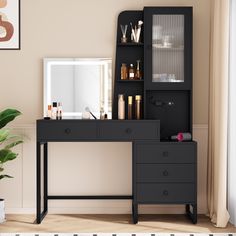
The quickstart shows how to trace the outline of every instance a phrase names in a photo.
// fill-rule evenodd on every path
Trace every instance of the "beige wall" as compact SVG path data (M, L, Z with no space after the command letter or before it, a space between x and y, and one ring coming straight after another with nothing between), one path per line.
M194 10L194 97L193 102L194 124L198 124L194 129L194 136L199 142L198 156L199 160L198 181L199 190L200 212L205 212L206 194L206 150L208 110L209 36L210 0L204 0L66 0L22 0L21 51L0 51L0 110L7 107L14 107L22 111L23 115L15 123L18 131L26 133L29 138L19 150L20 155L18 160L8 165L7 170L16 177L8 182L4 181L0 183L1 196L7 198L7 208L11 212L28 212L34 211L35 197L35 120L42 117L43 95L43 75L42 58L47 57L110 57L114 59L115 53L116 24L118 15L122 10L141 9L145 6L173 5L186 6L193 6ZM82 165L85 169L78 169L77 183L80 187L86 179L86 184L82 191L88 194L92 192L96 194L115 193L126 194L131 193L131 149L130 144L125 143L113 144L91 144L90 148L85 144L66 144L59 147L55 144L50 144L50 153L52 157L50 161L50 171L51 175L50 184L50 191L54 193L62 190L65 195L74 190L72 186L66 186L66 181L58 183L57 179L65 168L64 156L70 156L69 163L70 167ZM70 206L71 211L78 212L76 206L83 210L79 212L100 213L104 212L124 213L130 210L130 204L116 201L108 202L77 202L69 203L53 202L51 206L55 209L60 205L59 213L61 208ZM148 207L141 212L149 212L155 209ZM75 179L74 173L70 172L68 178ZM92 175L82 171L84 170L91 171ZM78 156L75 161L71 156ZM175 212L172 208L167 212ZM122 154L116 151L122 149ZM19 194L15 194L16 188ZM69 148L69 152L65 151Z
M194 10L194 73L194 97L193 101L194 107L194 124L207 124L208 96L209 27L209 21L210 5L209 0L98 0L22 0L22 24L21 33L22 49L19 51L0 51L0 82L1 86L0 101L0 109L7 107L15 107L22 111L24 115L21 118L20 123L31 123L42 116L43 89L42 84L42 59L45 57L112 57L114 60L115 50L116 26L118 13L124 10L141 9L145 6L172 5L189 6L193 6Z

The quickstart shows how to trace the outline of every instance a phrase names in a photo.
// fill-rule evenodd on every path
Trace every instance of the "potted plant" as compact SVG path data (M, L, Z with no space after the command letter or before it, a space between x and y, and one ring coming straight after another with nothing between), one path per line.
M13 109L7 109L0 112L0 180L4 179L5 178L13 178L13 177L4 173L4 165L6 162L14 160L14 159L19 155L11 150L11 149L17 145L23 142L21 137L20 136L11 134L9 129L3 129L7 124L13 120L22 113L17 110ZM4 199L0 199L0 223L4 222L5 220Z

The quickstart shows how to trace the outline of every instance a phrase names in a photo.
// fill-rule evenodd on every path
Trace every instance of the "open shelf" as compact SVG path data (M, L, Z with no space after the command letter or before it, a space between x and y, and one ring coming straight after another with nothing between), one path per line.
M124 80L118 79L117 82L122 83L140 83L144 82L143 78L142 80Z
M141 43L138 43L129 42L125 43L117 43L117 46L122 47L141 47L145 44Z

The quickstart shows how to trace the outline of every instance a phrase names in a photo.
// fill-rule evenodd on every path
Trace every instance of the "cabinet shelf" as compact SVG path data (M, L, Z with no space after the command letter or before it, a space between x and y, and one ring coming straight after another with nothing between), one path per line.
M118 79L117 82L122 83L140 83L144 82L143 78L142 80L124 80Z
M117 43L117 46L122 47L143 47L144 44L142 43L137 43L130 42L126 43Z
M175 51L173 52L180 51L184 51L184 47L161 47L154 44L152 45L154 50L168 52Z

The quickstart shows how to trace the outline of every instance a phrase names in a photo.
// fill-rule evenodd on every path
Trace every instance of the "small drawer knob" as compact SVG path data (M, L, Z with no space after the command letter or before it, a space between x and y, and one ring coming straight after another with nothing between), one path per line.
M164 196L168 196L168 194L169 194L167 190L164 190L163 193Z
M71 129L70 128L66 128L65 131L66 134L70 134L71 133Z
M124 131L128 134L131 134L132 133L132 129L130 128L128 128Z
M163 176L168 176L169 174L167 170L163 171Z
M163 157L168 157L169 155L168 151L164 151L163 153Z

